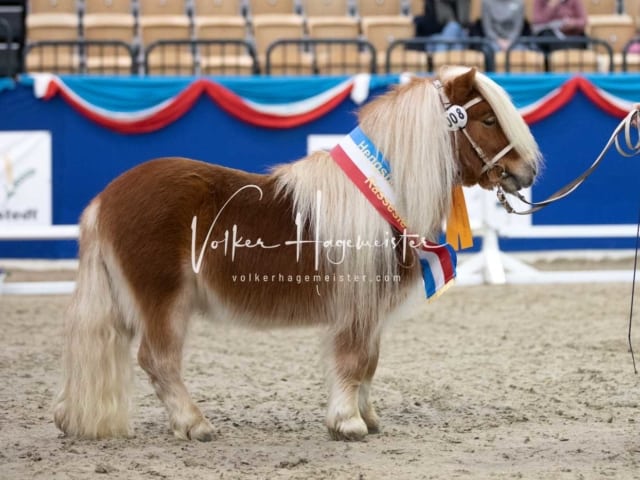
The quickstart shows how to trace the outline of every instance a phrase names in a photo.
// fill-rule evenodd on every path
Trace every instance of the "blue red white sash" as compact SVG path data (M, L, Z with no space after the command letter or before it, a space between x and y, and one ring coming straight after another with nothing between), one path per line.
M405 222L395 209L395 195L390 181L392 173L388 162L369 138L357 127L348 135L341 140L330 152L331 156L369 201L374 206L387 222L391 224L397 231L405 235L411 235ZM416 249L421 264L427 299L439 294L456 276L456 255L452 247L446 244L435 244L418 237L419 245Z

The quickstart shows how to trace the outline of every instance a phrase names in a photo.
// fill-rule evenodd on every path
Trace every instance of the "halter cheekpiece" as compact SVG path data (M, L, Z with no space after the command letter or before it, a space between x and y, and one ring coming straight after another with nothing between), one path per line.
M514 146L510 143L490 158L473 139L466 128L468 121L468 109L483 101L482 97L476 96L461 106L451 103L444 91L441 81L436 79L432 82L436 88L445 111L445 117L448 129L454 132L461 131L465 136L478 156L485 163L480 174L483 174L495 167L498 161L502 159Z

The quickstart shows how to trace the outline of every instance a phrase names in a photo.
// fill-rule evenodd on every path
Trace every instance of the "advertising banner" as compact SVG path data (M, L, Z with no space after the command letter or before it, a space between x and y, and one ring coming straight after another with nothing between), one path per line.
M50 131L6 131L0 133L0 228L8 226L52 225L52 199L51 182L52 178L51 139Z

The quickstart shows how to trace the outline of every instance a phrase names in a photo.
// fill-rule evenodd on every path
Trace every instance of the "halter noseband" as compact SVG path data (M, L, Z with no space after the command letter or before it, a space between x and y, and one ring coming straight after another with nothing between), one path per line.
M467 120L467 110L484 100L481 96L477 96L460 106L452 104L447 97L444 91L442 83L438 80L434 80L433 83L437 90L441 101L448 116L449 129L455 132L460 131L462 132L478 156L483 161L484 165L481 171L481 175L487 172L495 167L498 161L502 159L513 147L511 142L498 152L491 159L473 139L466 128ZM502 175L505 176L506 172L502 171Z

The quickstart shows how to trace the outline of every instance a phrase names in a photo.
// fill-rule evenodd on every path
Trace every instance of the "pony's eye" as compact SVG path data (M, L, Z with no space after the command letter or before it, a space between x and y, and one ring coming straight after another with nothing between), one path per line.
M497 117L491 116L482 120L482 123L486 126L495 126L497 122L496 118Z

